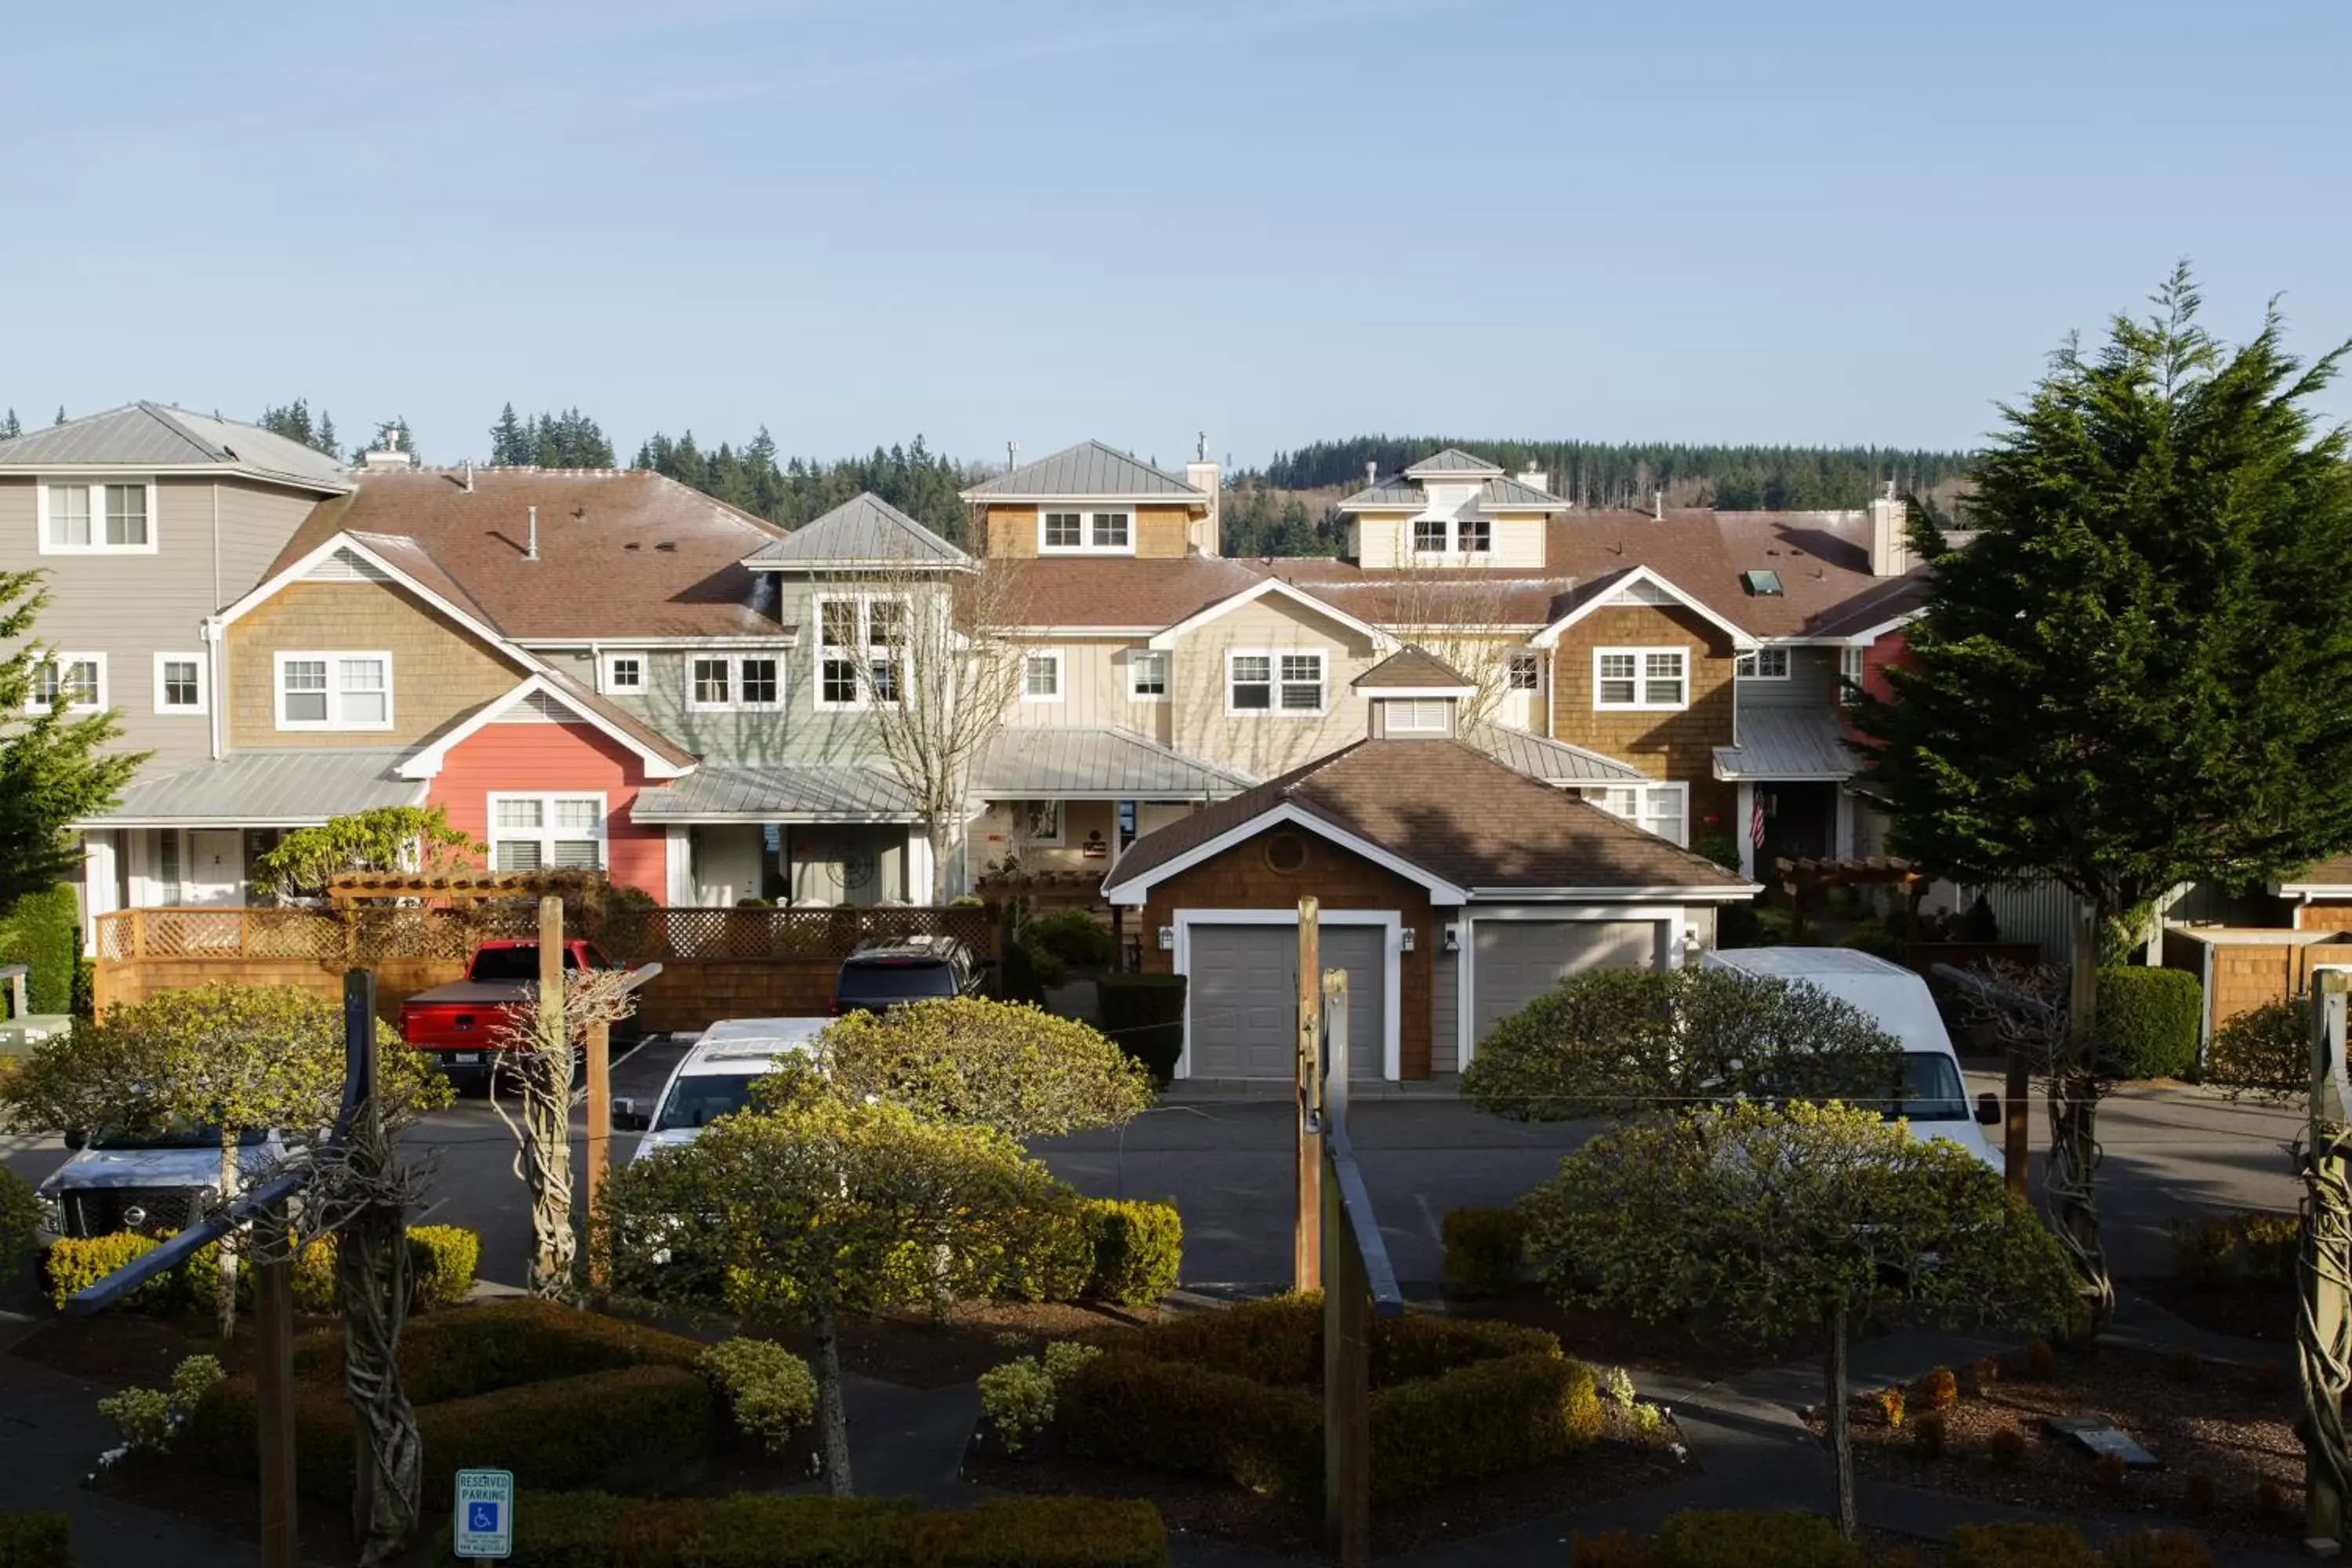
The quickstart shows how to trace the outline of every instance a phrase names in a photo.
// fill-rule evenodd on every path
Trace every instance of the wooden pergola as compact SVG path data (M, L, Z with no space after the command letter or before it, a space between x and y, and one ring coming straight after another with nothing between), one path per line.
M341 873L328 879L329 900L338 909L380 901L435 900L460 903L534 900L551 896L578 901L600 899L609 889L604 873L593 870L548 870L527 872L453 873L363 872Z
M1780 858L1775 868L1780 887L1791 897L1791 942L1801 941L1804 933L1807 894L1833 887L1893 886L1901 889L1906 901L1907 940L1919 941L1918 909L1934 877L1900 858L1884 857L1842 859L1811 857L1796 859Z

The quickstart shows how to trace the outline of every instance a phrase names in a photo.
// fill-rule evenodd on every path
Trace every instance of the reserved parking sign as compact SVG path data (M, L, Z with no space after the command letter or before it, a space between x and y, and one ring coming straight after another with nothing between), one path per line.
M505 1559L512 1553L514 1481L511 1472L502 1469L460 1469L455 1477L454 1552L460 1559Z

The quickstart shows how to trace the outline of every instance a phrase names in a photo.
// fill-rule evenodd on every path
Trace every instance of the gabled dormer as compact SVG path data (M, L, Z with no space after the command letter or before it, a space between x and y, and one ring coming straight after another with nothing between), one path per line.
M1181 478L1097 441L1088 440L984 481L961 492L989 556L1000 558L1061 557L1181 558L1190 554L1216 555L1220 549L1218 520L1219 466L1202 453Z
M1569 510L1569 503L1548 491L1548 476L1538 468L1510 477L1502 468L1454 448L1446 448L1386 479L1368 471L1368 487L1339 502L1337 510L1349 517L1348 552L1364 569L1474 567L1543 568L1545 562L1545 525L1548 515Z

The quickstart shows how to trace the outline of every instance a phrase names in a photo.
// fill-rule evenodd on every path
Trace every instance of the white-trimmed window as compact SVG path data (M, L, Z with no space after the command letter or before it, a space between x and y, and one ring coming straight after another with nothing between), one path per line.
M817 600L818 634L815 649L815 707L821 710L857 710L877 702L895 703L900 700L905 675L908 606L902 600L830 597Z
M153 711L160 715L203 715L208 710L205 674L208 662L202 653L156 653L153 657Z
M45 481L36 486L37 542L40 554L154 553L157 548L155 521L157 489L152 480Z
M102 653L59 651L34 668L27 705L28 711L47 710L62 691L68 713L82 714L104 711L109 706L106 655Z
M1492 551L1492 521L1483 516L1460 518L1456 523L1456 549L1463 553L1485 553Z
M1096 553L1126 554L1134 552L1134 515L1129 509L1087 508L1042 508L1039 516L1039 549L1041 553Z
M1322 713L1325 705L1327 661L1322 651L1237 650L1227 653L1227 715L1232 716L1265 716L1311 717Z
M1423 517L1412 520L1412 550L1418 553L1443 553L1449 548L1449 521L1442 517Z
M1865 675L1867 648L1859 646L1841 647L1840 652L1840 679L1839 700L1842 705L1853 705L1861 692Z
M1064 700L1064 654L1059 650L1031 650L1023 655L1021 699L1024 703L1058 703Z
M380 731L393 728L392 653L385 651L352 652L299 651L275 654L277 727L281 730Z
M647 656L640 651L604 652L601 669L604 691L615 694L642 694L646 689Z
M1392 736L1413 734L1447 734L1451 728L1449 700L1442 698L1383 699L1385 732Z
M1039 847L1056 847L1064 844L1063 803L1057 800L1017 802L1015 807L1022 830L1022 838L1024 845Z
M1679 783L1613 785L1585 791L1585 797L1601 808L1679 846L1687 847L1687 784Z
M1161 650L1136 649L1128 654L1129 689L1130 700L1141 701L1165 700L1169 695L1169 653Z
M1539 689L1541 655L1531 651L1512 652L1507 658L1506 670L1506 688L1510 690L1534 691Z
M1682 647L1600 647L1594 651L1593 707L1598 710L1677 710L1688 708L1688 651Z
M604 866L605 798L602 794L493 794L488 797L491 864L495 870L598 869Z
M783 669L782 654L772 650L756 650L739 653L690 653L687 660L686 682L687 708L692 711L770 711L783 706Z
M1745 680L1787 681L1790 675L1790 654L1786 647L1764 647L1738 654L1735 665L1736 678Z

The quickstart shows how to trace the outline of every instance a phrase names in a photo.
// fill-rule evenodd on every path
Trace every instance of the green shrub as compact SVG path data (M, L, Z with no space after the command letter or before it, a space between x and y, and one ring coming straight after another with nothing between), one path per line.
M2079 1531L2071 1526L2031 1523L1961 1524L1951 1532L1947 1548L1947 1568L2103 1568L2100 1558Z
M2176 1270L2184 1283L2198 1289L2226 1289L2248 1283L2265 1289L2285 1289L2294 1283L2299 1267L2301 1226L2299 1216L2250 1211L2191 1221L2168 1221Z
M2310 1050L2308 1002L2301 998L2279 998L2231 1016L2218 1026L2209 1046L2204 1081L2230 1091L2249 1091L2261 1095L2297 1095L2308 1092Z
M1553 1352L1475 1362L1437 1376L1403 1382L1372 1394L1372 1485L1375 1497L1386 1500L1417 1497L1453 1484L1544 1465L1593 1441L1600 1434L1601 1415L1591 1370Z
M1051 958L1065 969L1102 970L1115 962L1116 949L1110 928L1087 910L1072 906L1031 921L1024 938L1032 948Z
M337 1274L338 1238L331 1235L314 1238L303 1246L294 1258L291 1281L294 1304L299 1313L316 1316L333 1315L339 1310Z
M399 1353L404 1386L413 1402L421 1405L551 1379L646 1363L692 1369L705 1348L696 1342L610 1317L534 1299L513 1299L423 1317L404 1329ZM306 1378L338 1384L341 1375L343 1339L339 1331L307 1335L296 1345L297 1373Z
M1181 1259L1182 1223L1173 1205L1144 1201L1087 1200L1081 1206L1092 1252L1091 1272L1085 1289L1087 1297L1131 1305L1150 1304L1166 1296L1176 1288Z
M1169 1560L1165 1529L1155 1505L1146 1500L1044 1497L992 1499L966 1510L937 1512L917 1516L917 1563L939 1563L940 1568L1164 1568Z
M1175 974L1105 974L1097 980L1097 1026L1164 1084L1171 1079L1182 1049L1187 977Z
M352 1412L340 1387L297 1378L293 1389L297 1489L302 1495L339 1502L348 1500L354 1484L354 1431ZM257 1399L253 1376L242 1373L215 1384L199 1401L180 1440L180 1450L205 1468L228 1476L250 1478L257 1474Z
M39 1226L38 1205L33 1186L8 1168L0 1165L0 1294L18 1282L26 1264L34 1252Z
M782 1456L793 1433L807 1426L814 1414L818 1389L806 1362L772 1342L738 1336L713 1345L703 1352L697 1366L722 1397L735 1428L771 1455Z
M60 1237L49 1247L45 1266L49 1292L54 1305L62 1311L72 1296L160 1246L160 1239L130 1231L89 1237ZM188 1276L194 1266L191 1262L147 1282L117 1305L145 1311L170 1311L189 1305L191 1290Z
M2213 1568L2213 1559L2196 1535L2185 1530L2142 1529L2108 1539L2103 1549L2107 1568Z
M1448 1299L1464 1300L1505 1294L1524 1283L1527 1276L1527 1244L1528 1228L1526 1217L1514 1209L1463 1208L1448 1211L1441 1223L1445 1287Z
M998 998L1006 1002L1043 1005L1045 980L1031 950L1020 942L1008 940L1003 943L999 968Z
M1057 1389L1056 1431L1070 1452L1132 1466L1217 1477L1249 1489L1304 1503L1320 1496L1323 1439L1320 1398L1299 1387L1278 1386L1200 1365L1108 1350Z
M2194 1070L2204 997L2196 977L2184 971L2145 967L2114 967L2101 971L2097 1001L2097 1028L2103 1053L2121 1077L2131 1079L2182 1077Z
M80 958L80 922L76 890L70 884L59 884L47 890L23 895L0 921L0 963L23 963L28 966L27 1002L31 1014L67 1015L72 1010L74 986Z
M110 1424L130 1448L160 1451L167 1448L172 1432L170 1398L163 1391L129 1386L97 1401L97 1412Z
M1056 1381L1035 1358L1022 1357L982 1372L976 1382L982 1408L1001 1444L1008 1453L1018 1452L1034 1435L1044 1430L1053 1420Z
M1864 1568L1865 1559L1858 1547L1842 1539L1832 1522L1820 1515L1793 1511L1692 1510L1669 1515L1657 1534L1659 1568Z
M415 1305L423 1310L455 1306L463 1301L473 1289L482 1246L478 1232L454 1226L413 1226L406 1232Z
M68 1516L62 1513L0 1511L0 1568L73 1568Z
M1073 1301L1083 1296L1094 1268L1094 1255L1087 1220L1078 1202L1024 1215L1019 1240L1006 1247L997 1293L1005 1298L1034 1301Z

